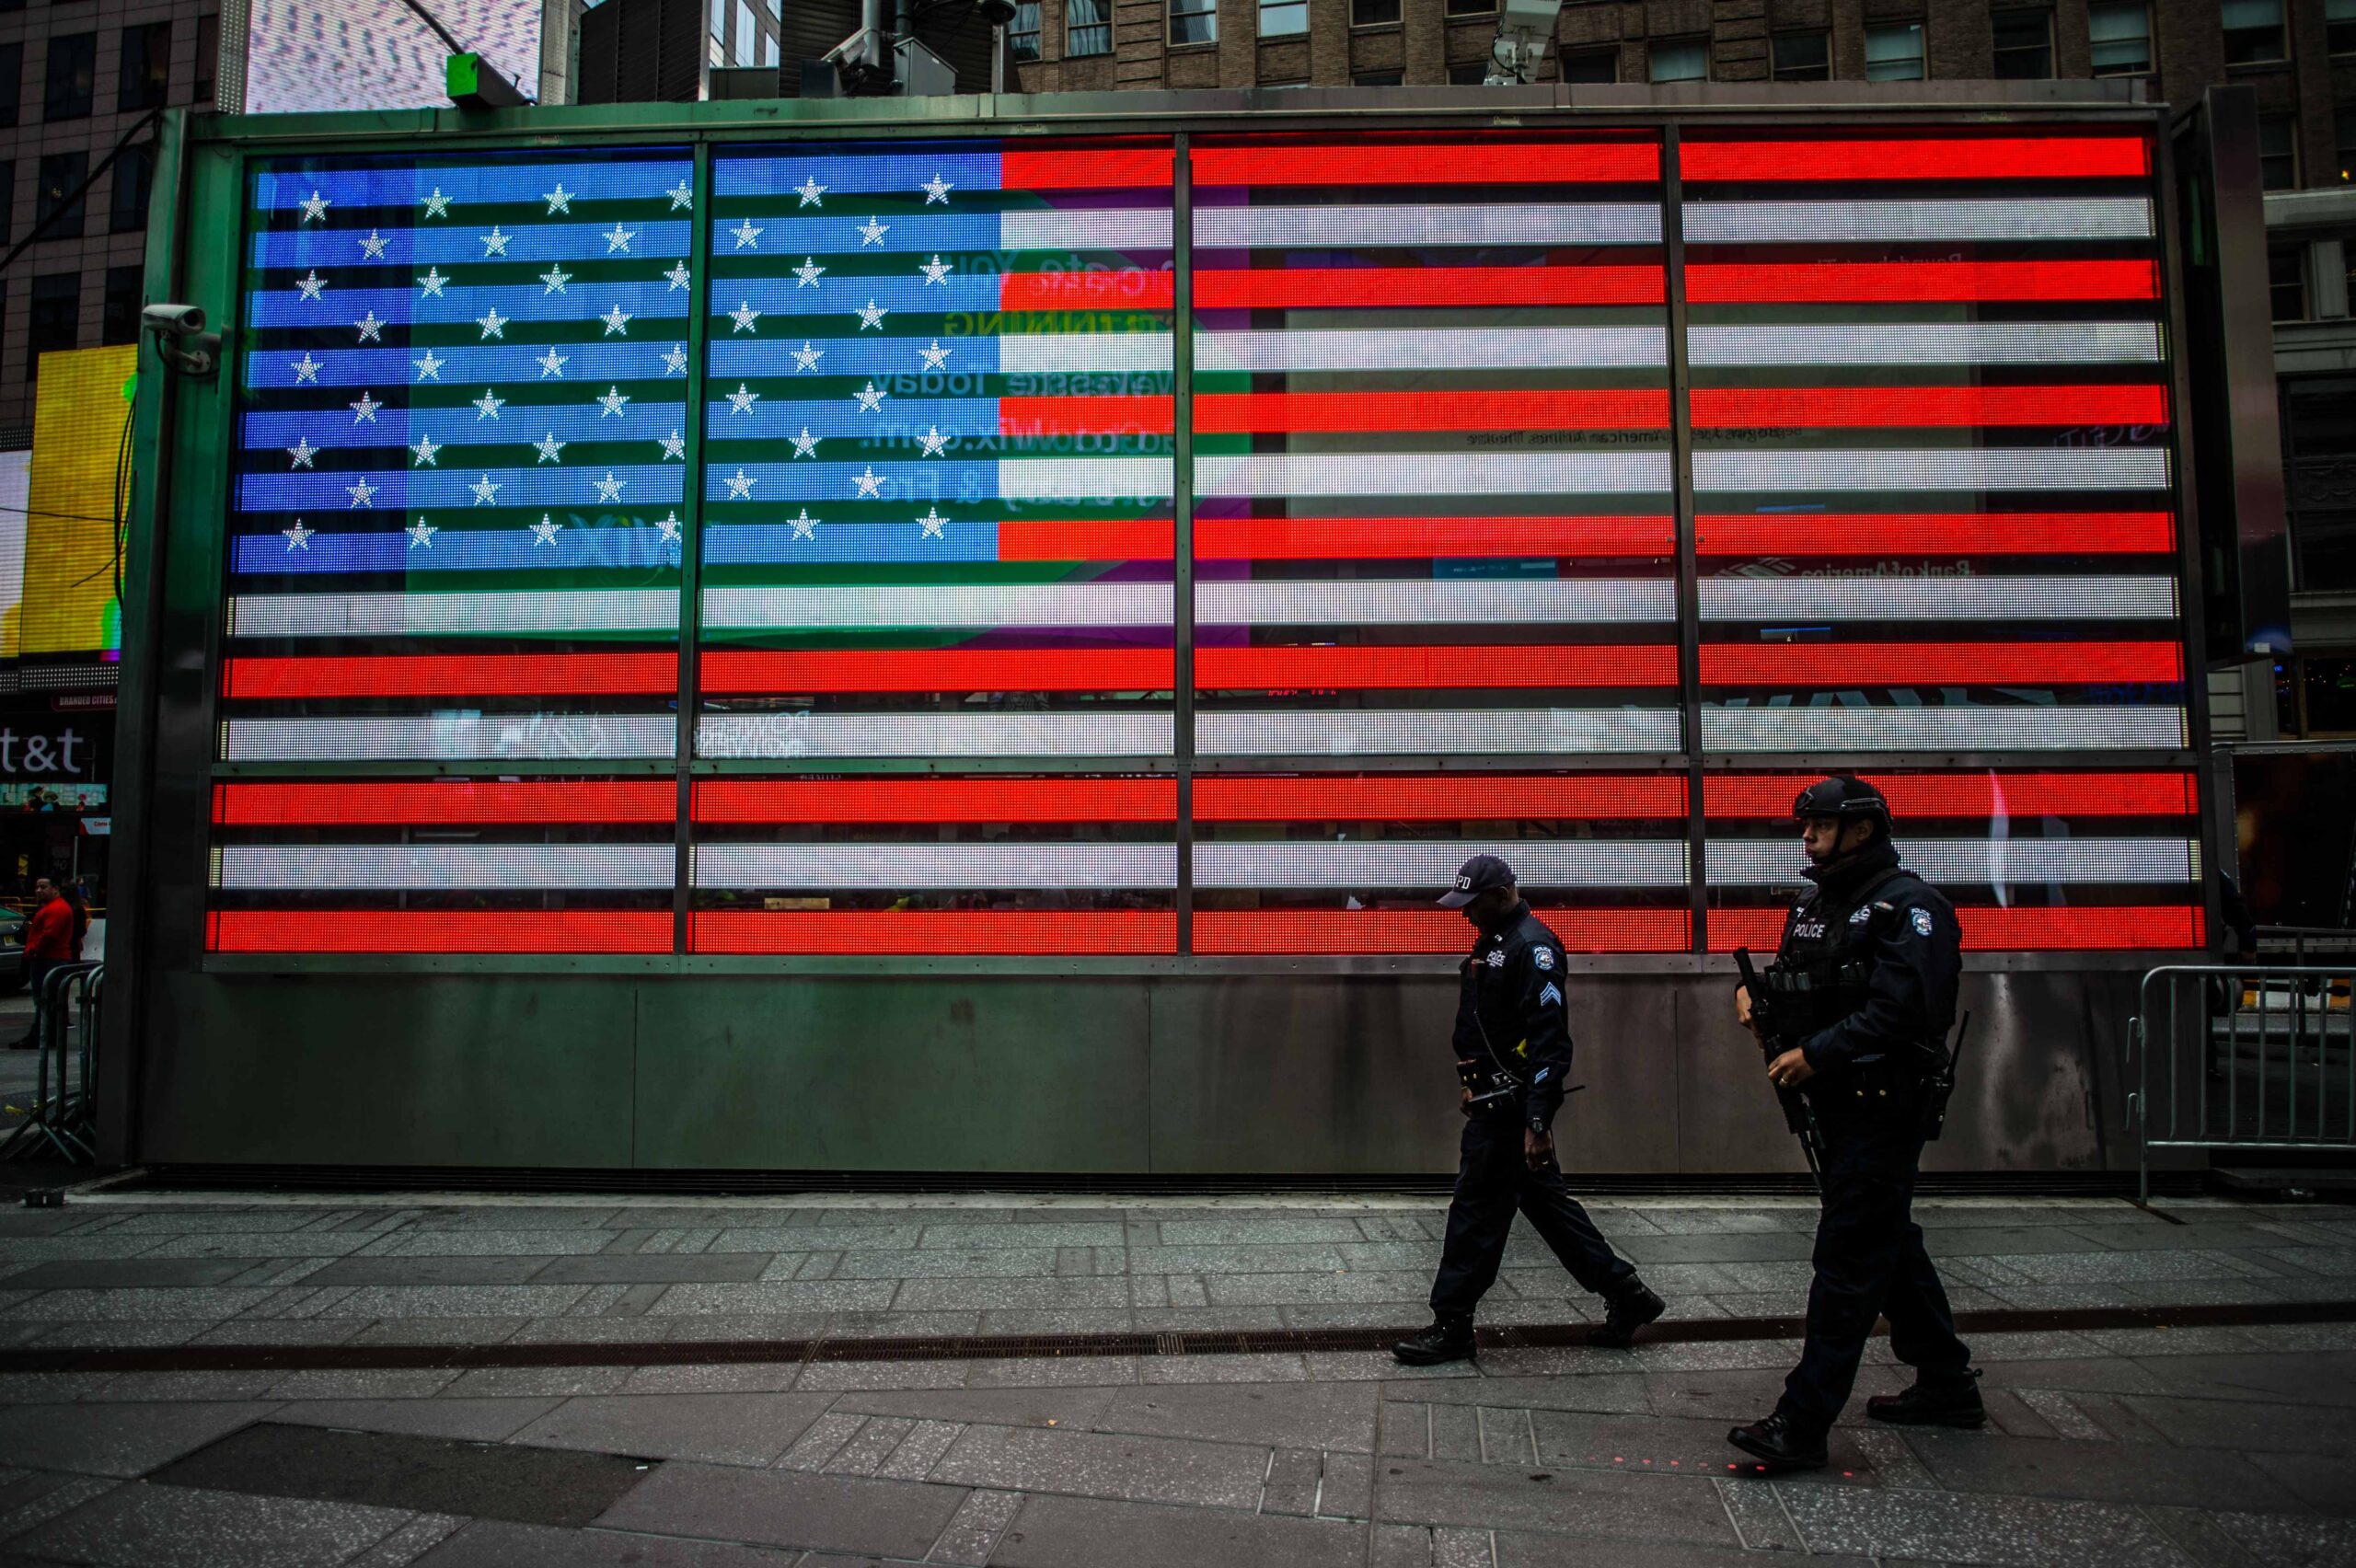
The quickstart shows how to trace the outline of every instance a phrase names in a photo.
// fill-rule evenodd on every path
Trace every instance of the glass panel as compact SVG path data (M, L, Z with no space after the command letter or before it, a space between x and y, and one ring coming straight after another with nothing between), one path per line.
M1866 79L1870 81L1917 80L1923 77L1923 29L1920 22L1870 26L1865 30Z
M1309 28L1307 0L1261 0L1259 11L1259 37L1269 38L1305 34Z
M1041 58L1041 10L1039 0L1019 0L1010 29L1010 45L1013 57L1019 61L1035 61Z
M2261 116L2258 121L2258 144L2263 188L2269 190L2295 189L2297 185L2297 121L2292 115Z
M1616 49L1565 55L1561 59L1561 77L1565 83L1591 85L1612 84L1618 80L1619 57Z
M2132 4L2098 4L2088 6L2092 72L2096 76L2143 74L2151 68L2148 7L2140 2Z
M1400 20L1400 0L1352 0L1352 22L1354 26L1375 26L1393 24Z
M1648 48L1649 80L1657 83L1706 80L1709 48L1704 40L1654 41Z
M1777 34L1773 40L1773 67L1774 79L1791 81L1831 80L1828 32L1819 31Z
M2339 591L2356 587L2356 376L2291 376L2281 380L2286 492L2299 588L2310 591Z
M1174 46L1212 43L1218 40L1216 0L1170 0L1170 45Z
M2282 0L2223 0L2222 16L2225 61L2229 64L2277 62L2286 57Z
M1496 0L1446 0L1445 14L1450 17L1485 15L1493 13L1496 10Z
M1086 57L1110 53L1112 49L1111 0L1067 0L1068 36L1066 57Z
M2356 0L2326 0L2327 41L2328 52L2333 55L2356 54Z
M2049 79L2053 76L2052 11L2044 9L1995 12L1992 19L1994 75L1999 79Z

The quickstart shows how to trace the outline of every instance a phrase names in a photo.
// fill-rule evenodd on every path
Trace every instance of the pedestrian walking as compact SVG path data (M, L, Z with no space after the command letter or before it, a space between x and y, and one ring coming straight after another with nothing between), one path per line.
M40 1045L41 1037L43 981L59 964L72 961L75 953L75 915L73 907L48 876L36 881L33 898L34 907L25 932L25 962L27 983L36 1003L33 1019L25 1035L11 1043L13 1049L34 1049Z

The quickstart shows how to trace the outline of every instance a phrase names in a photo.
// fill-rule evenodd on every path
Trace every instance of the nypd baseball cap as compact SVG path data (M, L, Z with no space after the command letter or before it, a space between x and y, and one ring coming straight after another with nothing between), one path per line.
M1456 877L1453 889L1437 901L1443 907L1455 909L1469 905L1477 894L1493 888L1515 884L1516 878L1507 863L1497 856L1482 853L1465 861Z

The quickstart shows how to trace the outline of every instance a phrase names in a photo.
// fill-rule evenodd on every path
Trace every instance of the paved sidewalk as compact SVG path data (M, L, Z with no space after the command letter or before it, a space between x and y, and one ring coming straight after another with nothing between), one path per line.
M677 1564L709 1568L918 1562L1095 1568L1744 1563L1772 1551L1850 1562L2267 1568L2356 1562L2356 1322L1976 1335L1993 1424L1985 1433L1899 1433L1859 1421L1836 1433L1832 1470L1773 1483L1729 1469L1725 1427L1766 1410L1796 1348L1773 1339L1507 1352L1417 1375L1374 1353L623 1366L596 1362L593 1343L1411 1324L1420 1321L1442 1205L1427 1198L735 1200L687 1205L436 1198L406 1204L100 1195L61 1211L0 1211L0 1347L339 1346L583 1344L578 1366L0 1372L0 1564ZM2356 1298L2356 1210L2177 1202L2155 1217L2119 1201L1937 1200L1918 1207L1964 1309L2329 1303ZM1598 1220L1683 1316L1773 1317L1800 1309L1813 1205L1750 1197L1597 1203ZM1484 1320L1563 1323L1590 1306L1523 1230ZM1877 1341L1852 1411L1903 1380Z

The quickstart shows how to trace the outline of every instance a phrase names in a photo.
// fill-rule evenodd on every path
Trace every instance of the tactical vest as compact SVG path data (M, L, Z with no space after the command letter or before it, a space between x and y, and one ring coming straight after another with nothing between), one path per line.
M1898 910L1876 899L1888 882L1908 873L1894 866L1870 880L1842 902L1819 889L1794 918L1778 956L1761 976L1780 1022L1799 1034L1814 1033L1862 1009L1869 999L1877 938L1881 922L1899 917Z

